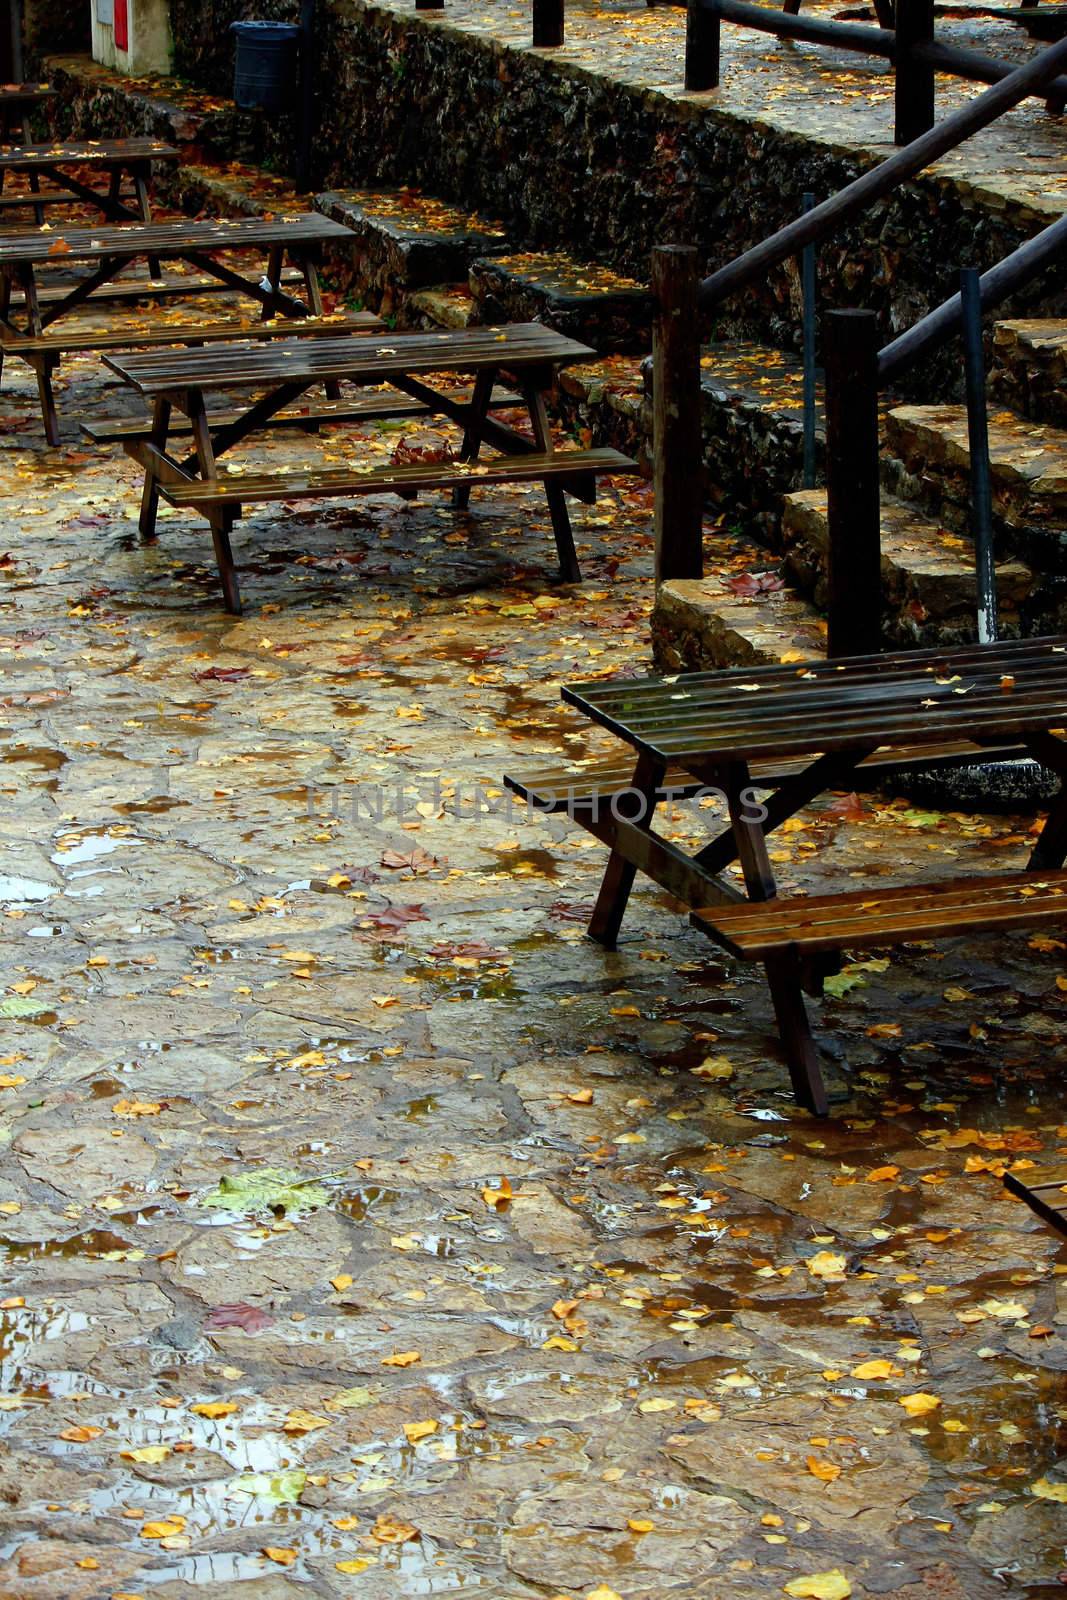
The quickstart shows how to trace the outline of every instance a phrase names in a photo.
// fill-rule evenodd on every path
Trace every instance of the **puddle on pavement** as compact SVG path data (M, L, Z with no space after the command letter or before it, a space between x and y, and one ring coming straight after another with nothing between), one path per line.
M108 832L87 831L68 834L52 853L50 859L63 868L95 861L133 842L132 836L126 835L115 836ZM72 876L81 876L85 874L77 873ZM66 840L74 841L67 845Z
M0 876L0 902L18 905L44 900L53 896L58 892L57 888L42 881L20 876Z
M144 814L164 814L174 809L188 805L188 801L162 796L154 796L142 801L132 801L117 803L110 808L121 814L129 815Z
M374 1185L364 1185L354 1191L338 1193L332 1203L333 1207L357 1221L363 1221L374 1209L389 1205L401 1198L400 1191L382 1188Z
M561 877L559 864L555 856L548 850L541 848L495 849L492 853L497 857L499 864L499 871L518 876L554 879Z
M9 764L27 764L41 771L53 775L33 783L34 788L42 788L54 793L58 787L58 773L69 759L64 752L50 747L16 746L3 749L2 758L5 766Z

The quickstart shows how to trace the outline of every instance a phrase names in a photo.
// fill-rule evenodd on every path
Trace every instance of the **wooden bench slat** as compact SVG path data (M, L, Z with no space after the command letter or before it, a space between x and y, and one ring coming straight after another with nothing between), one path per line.
M342 423L426 415L428 409L423 402L405 395L377 392L347 400L330 400L310 402L275 412L264 426L271 428L303 425L311 422ZM151 417L132 419L104 419L100 421L81 421L80 428L87 437L99 443L147 440L153 431ZM522 405L521 397L506 390L495 390L490 403L490 409L502 409ZM208 413L209 426L216 428L233 423L243 416L242 410ZM182 417L172 417L168 437L189 435L192 430L189 419ZM467 395L456 393L448 397L463 404Z
M273 319L241 325L232 322L193 324L171 324L151 329L78 330L75 324L65 324L62 331L35 336L14 336L0 328L0 342L6 354L20 355L123 350L140 345L148 347L179 345L184 342L246 344L267 340L317 338L335 338L339 335L370 334L381 330L381 321L373 313L359 312L350 315L296 319Z
M638 473L638 464L611 448L494 458L491 463L405 464L374 467L362 472L349 467L300 470L287 474L233 473L211 483L195 482L186 487L160 483L160 491L174 506L204 509L221 506L292 501L326 496L415 491L428 488L471 487L500 483Z
M857 946L876 946L940 938L984 928L1021 928L1047 921L1067 921L1067 870L1048 873L1020 873L985 879L960 879L874 891L864 889L837 895L752 902L694 910L692 923L741 959L764 959L784 951L806 954Z
M191 274L183 277L155 280L143 277L117 280L100 286L92 294L90 305L185 297L213 293L223 296L228 294L226 287L216 278ZM43 308L61 301L79 284L76 278L57 283L50 280L37 288L38 303ZM280 276L279 287L286 288L303 284L303 273L297 267L285 267ZM16 290L11 297L11 305L16 308L25 304L22 290ZM30 195L26 200L27 204L35 203L38 197Z
M597 761L584 768L546 768L520 775L504 775L504 783L514 792L552 814L573 805L591 804L595 797L606 803L632 785L634 758L610 756ZM925 769L994 761L999 762L1026 758L1028 753L1023 745L979 746L964 740L937 747L929 746L882 748L861 762L856 770L857 783L868 773L872 784L883 779L886 771L919 766ZM753 764L751 775L755 787L774 786L806 769L808 758L776 760L769 758ZM665 799L667 791L680 800L708 788L708 784L696 779L681 766L670 763L657 794Z
M1004 1184L1009 1191L1026 1203L1048 1224L1062 1232L1067 1233L1067 1195L1054 1180L1049 1181L1049 1169L1039 1169L1027 1178L1010 1172L1004 1174ZM1060 1168L1063 1181L1067 1182L1067 1169Z

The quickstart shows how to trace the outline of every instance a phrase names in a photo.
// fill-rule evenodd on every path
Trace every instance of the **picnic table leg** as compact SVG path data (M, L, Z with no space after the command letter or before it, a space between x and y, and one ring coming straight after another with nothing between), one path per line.
M10 274L5 271L0 273L0 321L6 320L9 312L12 285ZM2 382L5 348L0 342L0 382Z
M150 459L147 465L139 517L139 531L143 539L151 539L155 534L159 500L158 479L153 465ZM162 452L166 449L172 407L170 400L158 397L154 403L150 443Z
M795 1097L818 1117L828 1114L828 1102L816 1048L804 1002L800 962L794 954L780 954L763 963ZM742 796L753 788L748 763L735 763L723 775L738 856L750 899L760 901L776 898L777 889L762 823L748 814L750 810Z
M265 276L266 284L276 297L280 287L284 256L283 246L274 245L269 248L267 269ZM276 298L263 301L261 317L263 321L278 316L280 307Z
M59 424L52 384L52 372L58 363L58 357L47 354L37 354L30 359L36 375L43 422L47 442L54 447L60 444ZM36 335L41 335L43 328L33 265L27 265L20 269L20 281L22 286L29 330Z
M310 252L304 252L296 263L303 275L309 308L313 316L320 318L323 314L323 304L317 264ZM325 396L330 400L340 400L342 390L338 379L328 379L324 384Z
M480 424L487 416L497 373L495 369L477 373L470 403L470 408L462 442L459 459L464 462L473 462L477 460L482 440ZM458 485L452 491L452 507L458 511L466 511L470 503L471 489L469 485Z
M233 518L229 511L213 509L208 513L214 548L226 608L231 614L240 615L242 611L239 587L229 536ZM193 389L188 393L188 413L192 427L196 458L201 480L216 481L218 476L209 423L201 391Z
M587 932L589 936L608 949L616 948L617 939L637 870L619 851L613 850L610 855ZM611 802L622 814L631 813L636 825L646 831L651 830L656 804L656 793L665 775L665 763L643 752L638 758L630 790L614 795Z
M570 520L563 489L556 483L544 483L559 558L561 580L566 583L581 583L581 573L576 554ZM539 388L523 386L523 394L528 409L535 442L539 451L546 453L552 452L553 446L543 393Z
M153 222L148 187L148 177L150 169L147 164L139 163L132 168L132 173L139 215L145 224ZM158 280L162 275L161 263L158 257L148 256L149 277ZM116 201L121 185L121 169L116 169L113 178L116 182Z

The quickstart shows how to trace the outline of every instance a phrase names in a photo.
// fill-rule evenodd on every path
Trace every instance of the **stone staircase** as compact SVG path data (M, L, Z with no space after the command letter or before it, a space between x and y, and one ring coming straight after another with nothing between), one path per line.
M1067 626L1067 320L1029 319L1000 321L994 328L989 427L1000 625L1005 634L1060 631ZM888 403L883 416L881 539L886 642L905 647L975 638L976 589L973 545L969 534L970 490L966 411L962 405ZM789 488L775 468L764 473L753 503L750 593L740 593L736 578L723 577L714 554L704 580L665 584L652 623L658 662L669 669L791 658L806 639L817 654L826 594L828 534L825 491ZM776 395L769 435L778 438L794 419ZM775 476L779 478L780 519L768 531L765 504ZM743 470L757 464L750 449Z

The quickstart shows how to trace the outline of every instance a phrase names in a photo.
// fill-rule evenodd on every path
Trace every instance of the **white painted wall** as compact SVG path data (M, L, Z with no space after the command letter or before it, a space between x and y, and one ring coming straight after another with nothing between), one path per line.
M93 58L103 65L129 75L170 72L172 62L172 44L167 0L127 0L128 16L128 49L120 49L115 45L114 28L114 0L89 0L91 8Z

